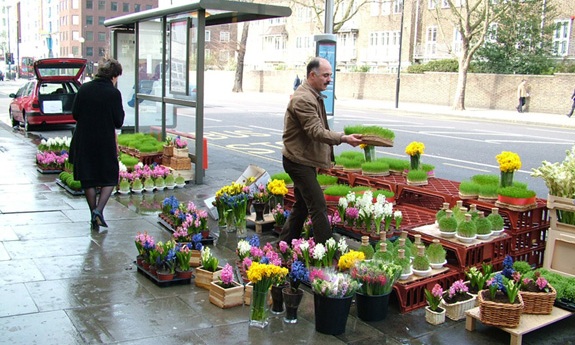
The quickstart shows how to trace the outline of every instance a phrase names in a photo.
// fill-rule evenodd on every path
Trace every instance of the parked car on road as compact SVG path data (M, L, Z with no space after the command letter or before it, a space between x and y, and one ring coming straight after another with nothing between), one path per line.
M27 82L15 93L8 95L13 99L9 108L9 115L13 126L23 126L26 131L30 130L30 126L37 125L62 124L75 124L72 114L72 107L75 96L81 84L80 79L86 65L86 60L77 58L48 58L34 62L34 79Z

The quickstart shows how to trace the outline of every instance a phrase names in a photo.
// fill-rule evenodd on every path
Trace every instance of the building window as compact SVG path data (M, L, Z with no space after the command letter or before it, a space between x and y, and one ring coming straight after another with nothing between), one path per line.
M118 3L116 2L111 2L110 7L111 11L115 11L114 12L118 10Z
M104 32L99 32L98 35L98 41L101 42L105 42L106 40L106 33Z
M428 5L428 9L435 9L436 5L436 1L438 0L429 0Z
M131 4L127 3L123 3L123 7L122 8L123 12L129 12L129 5Z
M426 42L425 55L434 55L436 54L437 44L437 27L433 26L427 28L426 35Z
M496 43L497 39L497 35L498 25L497 23L491 23L489 26L486 36L485 41L487 43Z
M147 10L149 10L153 8L152 5L146 5L145 8Z
M555 28L553 38L553 43L554 51L555 55L560 56L566 56L568 52L569 43L570 21L567 20L555 21Z
M103 16L99 16L98 19L98 23L99 25L103 25L105 20L105 17Z
M79 0L72 0L72 8L74 9L78 9L79 7Z
M220 42L229 42L230 38L230 32L228 31L221 31L220 34Z
M225 50L223 50L219 52L219 60L222 62L227 62L229 59L229 51Z
M455 26L453 37L454 37L453 44L453 53L457 54L461 52L462 50L462 36L459 30Z
M73 31L72 34L72 39L75 41L79 40L80 36L78 31Z
M396 14L401 13L403 9L403 0L394 0L393 3L393 13Z
M86 3L86 9L93 9L93 0L87 0Z
M211 40L211 32L210 30L206 30L205 33L205 42L210 42Z
M98 3L98 10L105 10L105 1L103 0L99 0Z
M134 4L134 10L135 12L139 12L141 9L141 5L139 4Z
M87 31L85 32L86 38L85 36L86 41L93 41L93 32L91 31Z
M102 48L98 48L98 56L102 57L105 56L105 48L101 47Z
M93 25L93 16L86 16L86 25Z
M73 15L72 18L72 25L79 25L79 16L77 15Z
M86 56L93 56L93 47L86 47Z
M79 54L79 47L75 46L73 46L72 49L72 53L74 56L78 56Z

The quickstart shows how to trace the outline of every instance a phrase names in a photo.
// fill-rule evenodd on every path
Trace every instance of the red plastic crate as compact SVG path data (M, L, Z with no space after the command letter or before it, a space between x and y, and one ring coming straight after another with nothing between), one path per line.
M532 265L533 265L537 268L542 267L544 259L545 246L540 246L542 247L533 248L515 252L510 254L514 261L525 261Z
M512 233L513 239L511 247L512 253L525 251L533 248L546 247L547 233L548 227L543 228L537 228L530 230Z
M441 244L447 252L447 257L448 263L457 267L464 269L470 267L480 267L482 263L489 263L494 264L498 262L502 262L506 255L510 253L513 237L508 235L495 238L488 242L482 242L472 246L466 246L462 244L439 237L435 237L424 232L418 232L415 228L410 231L410 237L415 234L420 234L423 241L430 244L434 239L439 239Z
M416 206L435 212L441 209L444 203L446 202L453 206L454 203L453 198L448 195L436 192L430 189L425 189L424 186L417 186L399 185L396 197L397 204L407 204Z
M542 199L536 199L537 204L536 208L525 211L515 211L504 208L499 208L499 213L504 218L505 224L505 228L512 232L512 233L530 230L537 228L548 228L550 223L549 218L549 210L546 205L546 200ZM468 207L469 205L473 204L477 205L478 210L484 211L485 215L486 216L490 214L492 208L497 207L494 202L488 202L476 200L464 200L464 206Z
M336 169L334 168L330 169L326 169L320 168L322 169L318 169L318 174L322 174L332 176L338 177L338 184L344 184L353 185L350 176L354 174L349 172L344 171L341 169Z
M454 267L449 267L451 270L427 278L407 283L395 283L393 287L397 295L399 303L400 312L403 313L409 312L419 308L425 307L427 304L425 297L425 288L431 291L436 282L446 291L457 279L463 279L464 275L463 271L461 269Z

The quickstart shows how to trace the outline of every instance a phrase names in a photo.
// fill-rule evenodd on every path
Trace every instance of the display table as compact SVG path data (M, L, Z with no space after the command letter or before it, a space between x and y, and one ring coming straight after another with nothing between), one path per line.
M520 325L516 328L512 328L498 327L502 330L510 334L511 337L510 342L511 345L518 345L522 344L522 337L523 335L561 320L573 315L573 313L557 307L553 307L552 313L548 315L521 314ZM480 307L476 307L466 311L466 330L471 331L475 331L477 320L480 320Z

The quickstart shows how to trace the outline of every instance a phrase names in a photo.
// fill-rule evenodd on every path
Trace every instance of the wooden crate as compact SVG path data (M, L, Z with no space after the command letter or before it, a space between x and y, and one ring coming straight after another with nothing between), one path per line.
M175 156L170 158L170 167L175 170L187 170L191 169L191 159L187 157L177 157Z

